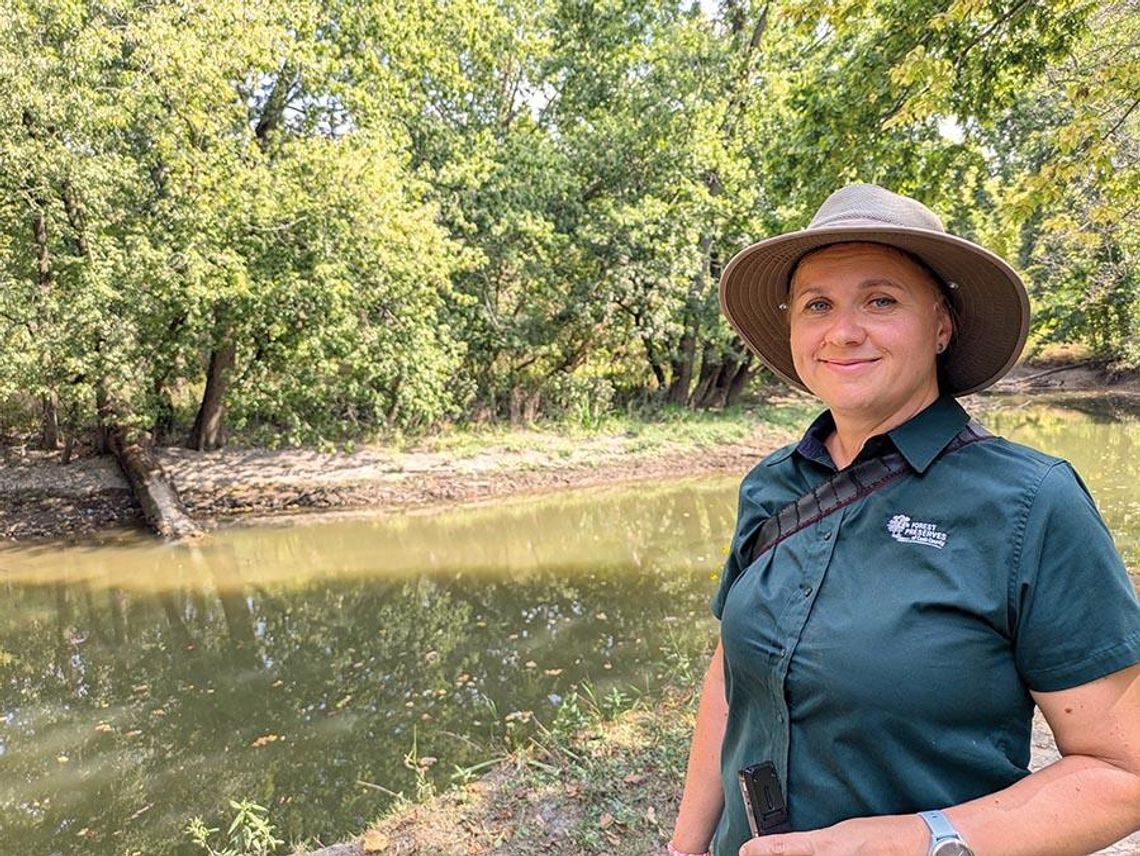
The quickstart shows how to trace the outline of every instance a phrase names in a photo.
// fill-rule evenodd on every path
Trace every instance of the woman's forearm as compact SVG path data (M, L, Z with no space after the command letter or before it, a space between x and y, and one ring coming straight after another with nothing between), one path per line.
M1096 851L1128 835L1140 825L1140 776L1100 759L1072 754L996 793L943 810L977 856L1082 856ZM928 851L930 838L926 826L916 814L853 818L821 830L753 839L742 848L743 856L857 856L924 856Z
M1140 775L1100 759L1078 755L1069 755L995 794L948 809L946 813L978 855L1024 856L1063 856L1092 853L1128 835L1140 827Z
M720 775L720 755L727 715L724 680L722 648L719 642L703 682L683 794L673 837L674 847L683 852L697 854L707 850L723 807L724 798Z
M1049 856L1092 853L1140 828L1140 665L1134 665L1072 689L1050 692L1035 692L1033 696L1053 732L1063 758L992 795L951 808L946 813L980 856L987 854Z

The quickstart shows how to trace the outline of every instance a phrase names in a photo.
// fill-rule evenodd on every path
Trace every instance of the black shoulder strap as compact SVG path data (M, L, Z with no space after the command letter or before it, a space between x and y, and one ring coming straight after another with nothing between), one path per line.
M748 557L748 565L786 538L912 472L906 461L898 451L892 451L836 473L808 493L783 508L763 523L751 541L741 552ZM949 454L980 440L990 439L994 436L972 419L947 445L939 457Z

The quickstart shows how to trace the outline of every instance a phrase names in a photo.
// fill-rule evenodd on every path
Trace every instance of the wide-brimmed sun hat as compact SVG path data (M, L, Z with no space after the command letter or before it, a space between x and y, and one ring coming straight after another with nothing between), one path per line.
M939 217L923 204L874 185L853 183L830 194L807 228L762 240L737 253L724 269L720 282L720 303L725 316L744 341L777 376L804 390L792 361L786 307L791 274L805 254L828 245L850 242L869 242L898 248L920 259L935 274L953 306L956 333L949 349L942 357L942 390L957 396L979 391L995 383L1013 366L1025 345L1030 315L1026 290L1018 274L1001 258L973 242L947 233Z

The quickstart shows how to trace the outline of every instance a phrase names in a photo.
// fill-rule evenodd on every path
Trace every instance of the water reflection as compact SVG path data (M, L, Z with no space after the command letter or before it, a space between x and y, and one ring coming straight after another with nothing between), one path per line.
M646 688L681 671L704 667L696 658L715 631L706 606L733 522L738 477L591 491L436 513L221 531L199 545L173 547L122 536L79 545L0 550L0 853L193 853L181 830L195 813L215 823L231 798L252 798L267 804L286 839L332 841L359 830L390 801L375 785L412 794L414 776L403 761L410 751L440 759L430 772L443 785L455 766L484 762L534 718L550 723L561 699L589 684L601 696L612 686ZM994 430L1072 459L1091 486L1133 570L1140 568L1140 490L1136 470L1137 420L1119 413L1111 420L1038 403L1028 408L1012 400L983 418Z
M411 749L441 759L432 772L444 782L454 766L484 761L532 716L550 722L557 700L588 683L602 694L610 684L652 686L664 670L702 649L713 629L704 604L734 515L735 478L616 493L603 491L394 520L222 533L203 546L172 548L139 543L4 555L6 597L0 604L5 723L0 730L7 751L0 759L0 851L80 853L187 852L180 829L195 812L215 819L230 798L251 797L273 804L273 817L288 837L333 840L361 827L381 811L387 798L361 781L411 793L413 775L402 759Z

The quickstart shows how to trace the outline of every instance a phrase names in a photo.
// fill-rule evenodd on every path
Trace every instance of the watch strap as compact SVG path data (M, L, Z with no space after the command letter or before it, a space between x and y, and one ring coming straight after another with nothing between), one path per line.
M919 812L919 816L924 820L931 833L933 843L948 839L962 839L960 834L946 816L939 810Z

